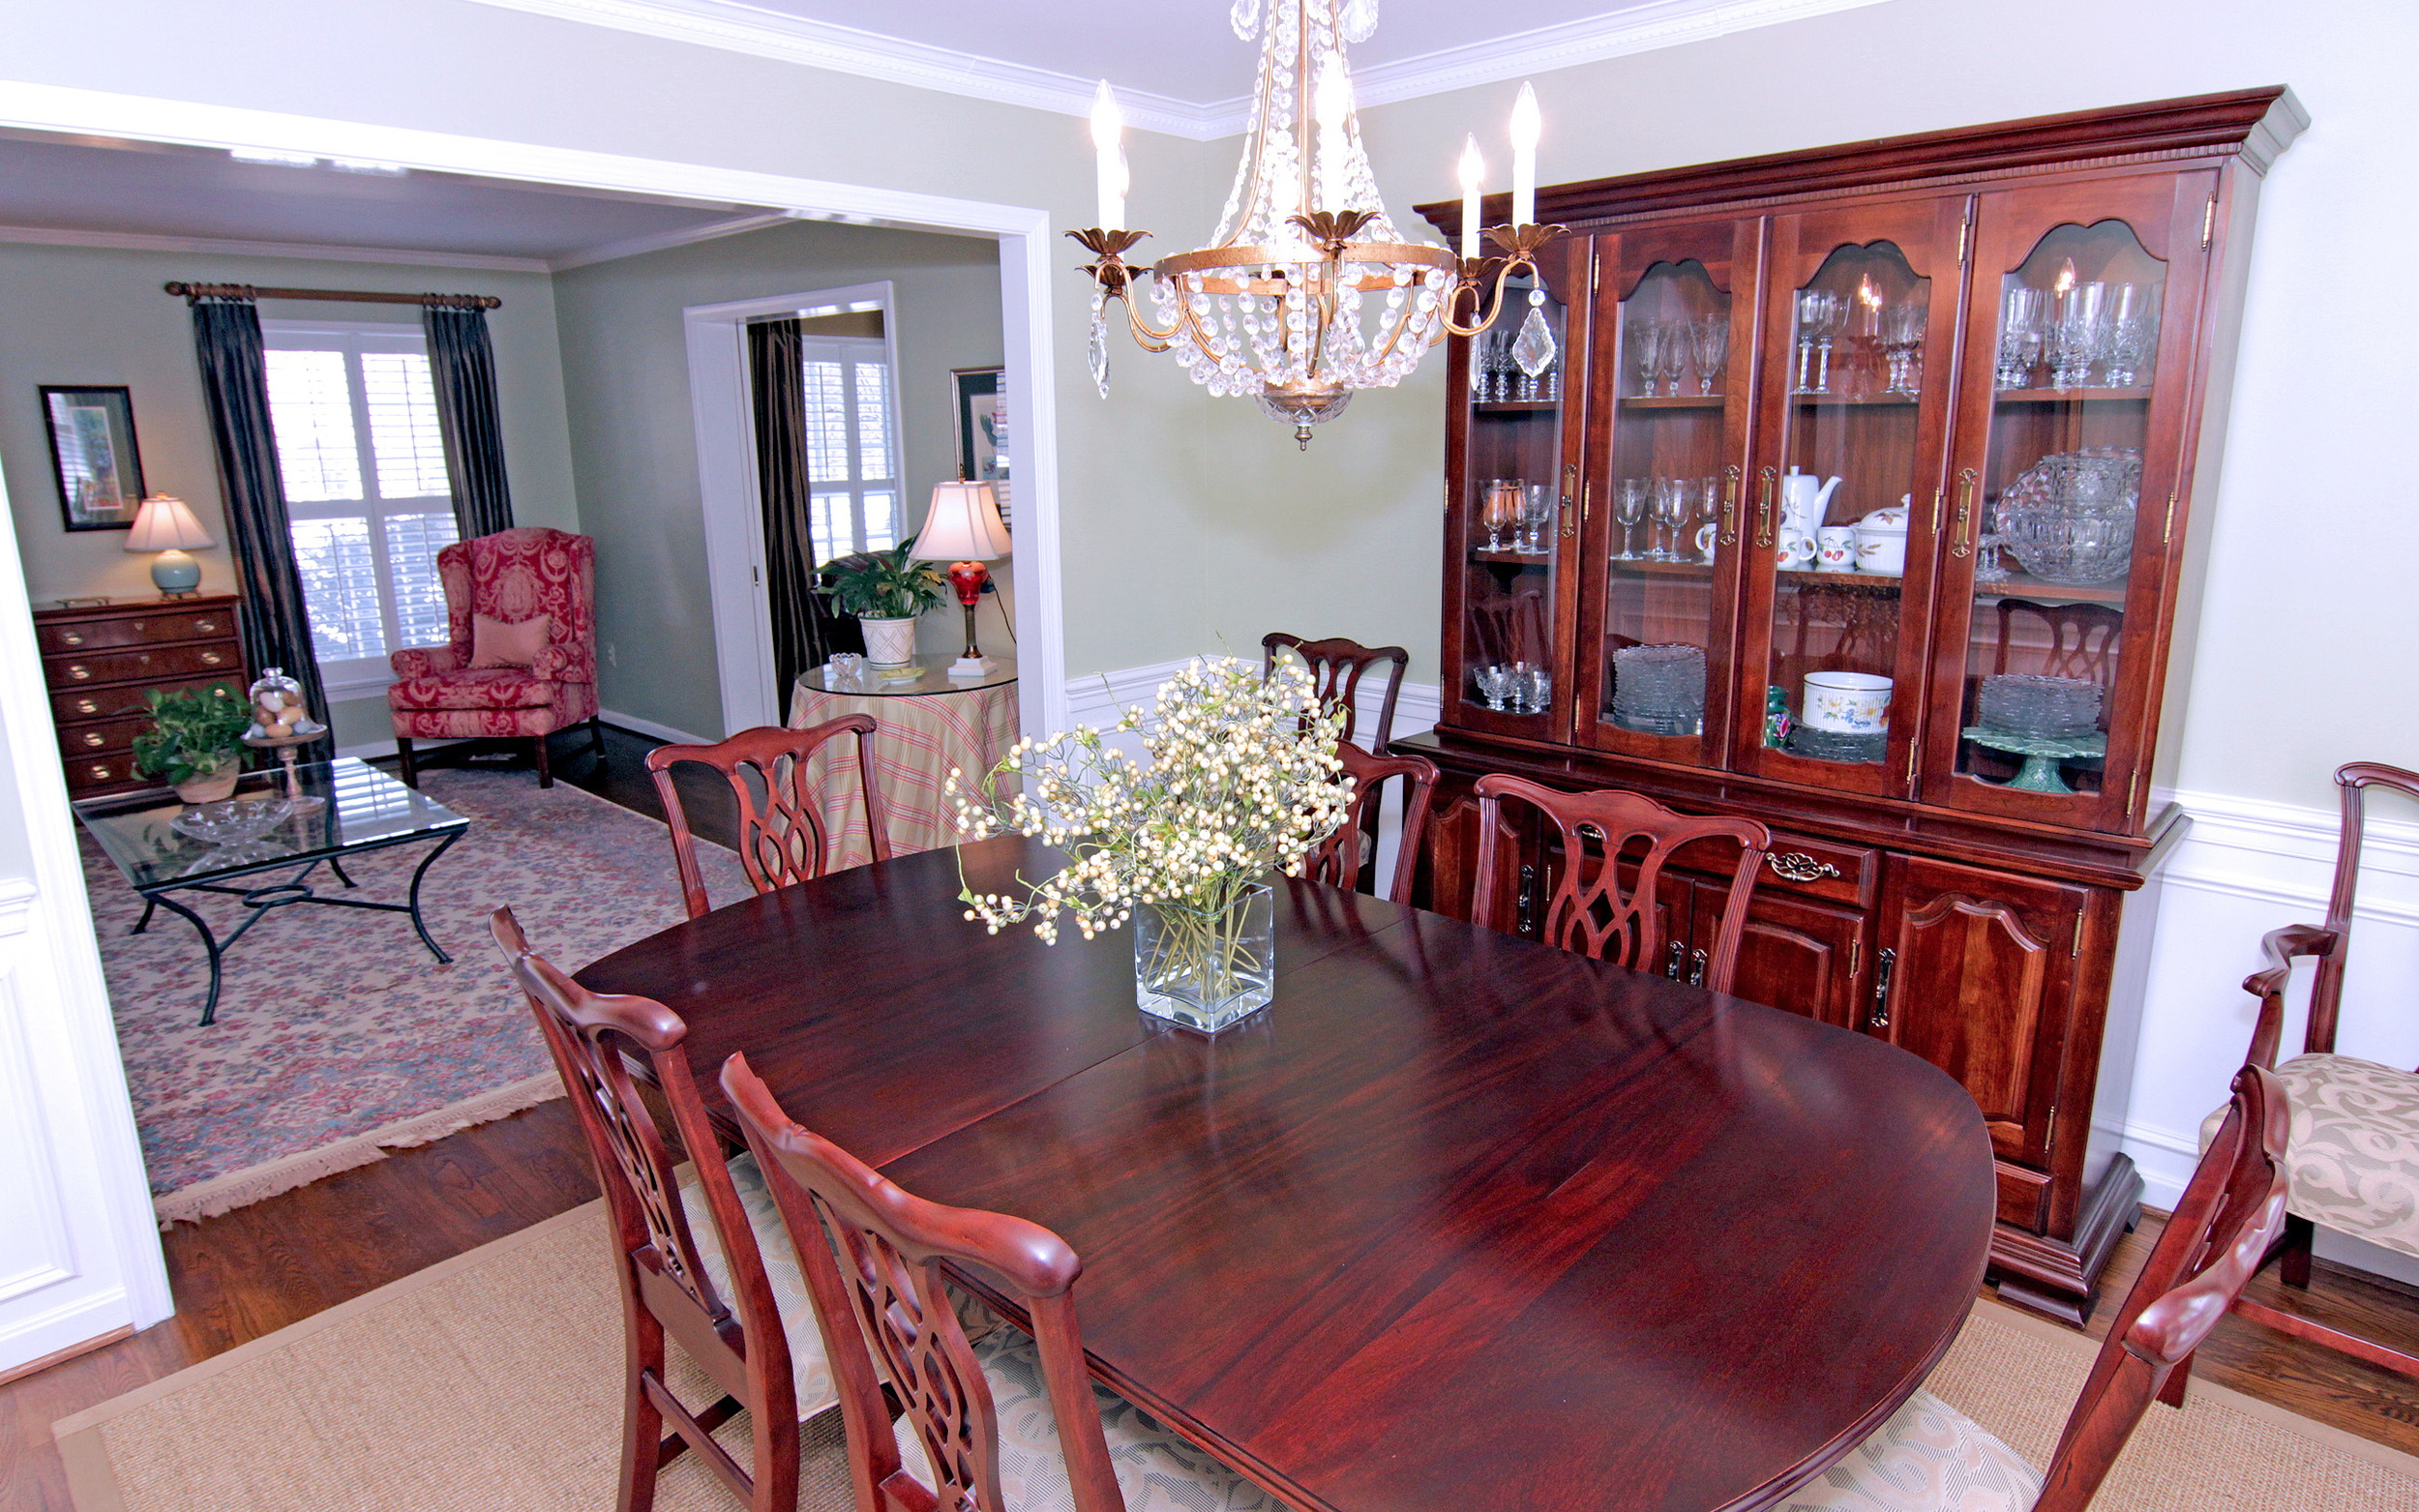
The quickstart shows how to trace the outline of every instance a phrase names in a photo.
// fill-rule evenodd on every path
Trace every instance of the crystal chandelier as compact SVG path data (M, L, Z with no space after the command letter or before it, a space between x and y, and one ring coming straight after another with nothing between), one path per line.
M1357 389L1396 386L1443 335L1477 335L1499 317L1509 279L1538 274L1533 254L1563 227L1530 224L1534 218L1536 99L1525 84L1514 116L1514 223L1487 231L1502 256L1478 255L1478 162L1475 139L1463 159L1464 217L1461 251L1403 240L1389 218L1362 145L1344 58L1344 44L1365 40L1376 23L1377 0L1268 0L1264 24L1261 0L1235 0L1231 17L1238 37L1263 45L1242 159L1216 230L1208 244L1152 265L1151 319L1137 310L1132 286L1143 271L1121 255L1150 233L1120 228L1126 184L1118 109L1105 80L1093 109L1093 138L1099 154L1100 227L1066 233L1093 254L1090 366L1103 398L1108 392L1107 305L1122 300L1134 340L1148 351L1172 351L1195 380L1216 395L1252 395L1270 417L1291 425L1305 451L1314 426L1342 413ZM1539 371L1552 357L1552 336L1534 309L1545 296L1533 287L1530 350L1543 338Z

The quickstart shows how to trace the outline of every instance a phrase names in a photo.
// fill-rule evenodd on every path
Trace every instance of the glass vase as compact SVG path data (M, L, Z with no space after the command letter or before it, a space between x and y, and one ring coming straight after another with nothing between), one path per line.
M1137 904L1133 915L1137 1004L1146 1014L1212 1034L1253 1013L1270 1000L1273 987L1273 904L1270 886L1255 882L1232 893L1230 902L1203 906L1180 903Z

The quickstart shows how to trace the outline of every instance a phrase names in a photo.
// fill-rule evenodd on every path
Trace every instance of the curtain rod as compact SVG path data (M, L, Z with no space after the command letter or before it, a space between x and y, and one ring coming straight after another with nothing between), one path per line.
M203 298L272 299L403 304L448 308L487 310L498 309L503 301L493 295L432 293L404 293L281 287L257 287L244 284L169 282L164 291L194 302Z

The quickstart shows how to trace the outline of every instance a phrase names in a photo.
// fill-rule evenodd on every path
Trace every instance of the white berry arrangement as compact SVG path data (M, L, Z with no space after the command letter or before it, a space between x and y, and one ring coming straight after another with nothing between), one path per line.
M1170 922L1168 950L1183 954L1209 982L1264 964L1237 960L1234 931L1219 927L1274 866L1299 875L1304 853L1342 823L1354 792L1335 754L1344 712L1321 707L1310 675L1299 663L1284 663L1265 681L1258 667L1234 658L1197 658L1161 688L1152 706L1127 710L1107 732L1085 725L1043 740L1021 739L970 796L954 768L945 786L956 806L958 829L971 841L1009 832L1039 838L1074 858L1061 872L1040 882L1019 878L1025 897L961 891L968 921L982 921L990 933L1029 919L1043 941L1055 943L1063 913L1087 939L1127 922L1137 904L1152 905ZM1120 732L1138 736L1150 758L1140 763L1107 738Z

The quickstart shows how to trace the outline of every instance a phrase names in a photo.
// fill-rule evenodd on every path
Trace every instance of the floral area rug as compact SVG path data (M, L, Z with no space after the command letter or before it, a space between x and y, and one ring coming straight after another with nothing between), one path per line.
M492 909L510 904L535 950L568 971L685 918L666 826L564 784L541 790L527 773L435 770L422 776L426 793L472 821L461 840L430 869L423 890L423 916L453 963L439 965L402 914L307 905L275 908L228 951L216 1023L197 1026L207 981L206 954L189 922L161 909L143 934L130 935L142 901L87 838L84 843L86 879L157 1212L163 1223L209 1217L562 1094L536 1026L489 933ZM365 899L403 903L425 843L350 858L343 863ZM748 895L736 855L701 844L700 863L715 904ZM246 912L235 897L180 892L224 940ZM322 894L342 890L324 867L310 879Z

